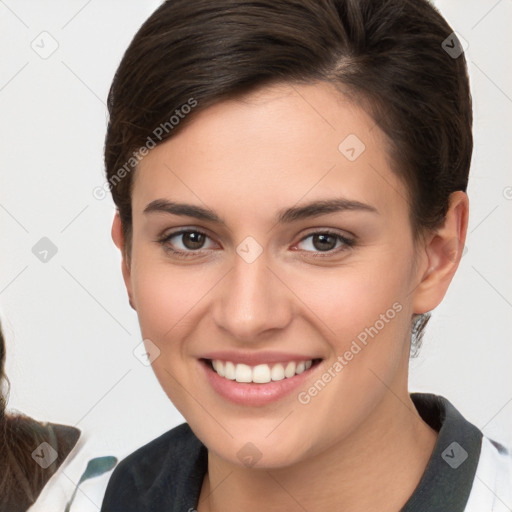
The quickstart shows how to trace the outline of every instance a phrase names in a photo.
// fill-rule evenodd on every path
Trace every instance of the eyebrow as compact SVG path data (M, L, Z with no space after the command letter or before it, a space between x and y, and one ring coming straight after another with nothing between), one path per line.
M283 209L278 212L274 221L280 224L291 223L296 221L332 213L347 211L358 211L369 212L379 214L378 210L373 206L357 201L344 198L337 198L333 199L314 201L301 206L297 206ZM216 214L213 210L199 206L185 203L179 203L163 199L158 199L149 203L144 209L144 213L166 213L181 216L193 217L200 220L208 221L225 226L225 221Z

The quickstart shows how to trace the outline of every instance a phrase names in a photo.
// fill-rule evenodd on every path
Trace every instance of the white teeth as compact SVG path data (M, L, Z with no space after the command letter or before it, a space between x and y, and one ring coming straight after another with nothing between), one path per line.
M225 368L221 361L212 361L212 366L213 364L213 363L217 363L215 367L215 364L214 367L215 370L219 375L224 377L225 375Z
M235 366L232 362L228 361L227 361L224 366L225 378L229 379L230 380L235 380L236 377ZM218 363L222 364L220 361Z
M294 376L295 374L296 364L293 362L289 362L285 368L284 370L284 374L286 378L289 378Z
M285 374L283 365L281 364L277 364L272 367L271 373L271 377L272 381L277 381L281 380L285 378Z
M267 364L262 364L255 366L252 370L252 381L256 383L266 383L271 381L271 370Z
M235 380L238 382L243 382L247 383L252 381L252 371L250 366L243 364L237 364L236 366L236 370L235 374L236 376Z
M250 382L263 384L273 381L279 381L302 373L310 368L313 362L312 360L298 362L290 361L285 365L278 363L271 366L267 364L260 364L253 367L242 363L236 364L230 361L212 360L212 366L215 372L222 377L242 383L250 383Z

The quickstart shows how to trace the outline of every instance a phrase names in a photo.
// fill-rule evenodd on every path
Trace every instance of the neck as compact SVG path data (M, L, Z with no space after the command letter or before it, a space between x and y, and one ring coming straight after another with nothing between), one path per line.
M378 510L382 512L393 512L402 508L420 481L434 448L438 434L421 419L408 393L401 396L388 392L380 404L365 421L352 433L327 450L291 466L275 469L258 469L235 466L209 452L208 468L199 499L198 512L272 511L303 512L307 510L337 510L345 512L360 512L366 510Z

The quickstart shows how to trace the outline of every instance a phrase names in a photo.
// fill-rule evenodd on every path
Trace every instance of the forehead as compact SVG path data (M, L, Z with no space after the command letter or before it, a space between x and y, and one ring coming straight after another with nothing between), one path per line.
M157 198L168 196L222 208L228 216L230 204L236 205L236 219L250 219L257 212L270 212L298 202L341 196L371 204L387 217L408 215L407 192L402 182L391 169L384 135L365 111L351 102L328 83L318 83L313 85L281 85L268 87L242 97L221 102L195 114L191 122L174 136L157 146L141 161L135 174L132 200L134 214L143 210L147 203Z

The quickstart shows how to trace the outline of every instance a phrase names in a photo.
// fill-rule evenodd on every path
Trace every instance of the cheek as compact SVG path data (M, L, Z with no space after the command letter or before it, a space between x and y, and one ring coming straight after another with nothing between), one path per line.
M337 350L344 350L346 345L361 334L362 339L367 329L377 324L378 331L395 332L404 330L404 323L400 317L405 317L407 295L410 287L407 262L398 262L396 255L377 254L376 250L374 255L365 262L358 262L352 266L341 267L337 269L320 269L295 275L295 280L289 275L294 291L312 313L311 318L316 317L315 324L323 327L326 337L335 340Z
M179 286L164 275L144 269L144 271L136 273L133 277L133 287L138 317L142 333L145 338L161 340L163 335L172 328L185 313L184 306L187 301L186 290L182 290Z
M191 280L185 273L175 272L170 272L164 266L154 265L147 265L133 275L133 288L137 311L142 332L145 337L152 338L163 341L169 337L173 336L180 325L182 321L186 322L187 315L191 313L201 297L202 287L195 278Z
M212 286L213 282L206 271L196 267L172 265L164 260L165 256L155 255L152 251L141 249L134 256L132 271L132 281L134 297L141 330L144 337L153 338L162 342L171 339L187 325L188 317L192 317L200 306L201 300Z
M189 395L183 392L183 387L189 380L190 367L184 357L185 344L194 328L192 319L199 309L201 299L209 287L201 283L201 279L191 279L191 270L177 270L164 263L151 258L145 259L140 258L132 273L133 289L140 329L143 339L148 339L157 346L160 351L159 356L151 363L154 373L164 391L179 411L189 411L194 406L189 401Z

